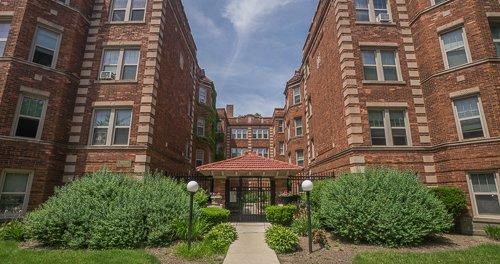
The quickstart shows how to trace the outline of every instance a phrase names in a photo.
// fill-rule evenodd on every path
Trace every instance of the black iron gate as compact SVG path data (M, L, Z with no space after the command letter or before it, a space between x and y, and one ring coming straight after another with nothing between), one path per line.
M231 221L250 222L256 222L265 221L265 207L275 203L275 186L274 182L271 178L259 177L233 177L226 180L226 206L231 212Z

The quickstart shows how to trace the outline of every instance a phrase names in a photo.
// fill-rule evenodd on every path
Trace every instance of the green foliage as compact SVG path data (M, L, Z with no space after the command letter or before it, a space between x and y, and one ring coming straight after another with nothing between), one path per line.
M291 229L298 235L301 236L307 236L308 226L306 213L304 211L299 217L294 219L291 225ZM316 213L313 212L311 216L311 224L312 229L319 229L321 228L321 224L318 218Z
M297 235L290 229L286 227L279 225L273 225L267 229L265 233L265 238L266 242L272 250L273 249L276 253L290 253L296 251L299 247L299 239Z
M270 223L275 224L286 226L290 226L293 220L294 213L296 212L297 208L295 205L285 205L283 206L268 206L265 208L266 218Z
M200 188L195 194L193 198L195 203L201 208L205 207L208 205L209 199L210 198L208 192Z
M204 235L205 234L209 231L212 225L211 225L206 222L202 220L197 220L193 222L192 231L191 235L193 240L202 240ZM180 220L176 222L175 223L175 233L177 238L180 239L184 240L188 240L188 229L189 223L187 219L185 220Z
M26 237L26 233L24 225L22 221L18 220L14 220L6 223L0 226L0 240L24 241Z
M345 174L335 181L328 182L322 191L320 202L320 213L322 225L340 236L356 242L364 242L392 247L415 245L422 243L425 237L448 230L452 225L452 218L446 211L444 206L417 178L413 173L384 169L371 169L361 174Z
M211 227L221 223L227 222L229 221L230 211L226 209L217 207L206 207L208 208L203 208L201 209L200 220L205 222Z
M235 227L229 223L223 223L216 226L210 230L205 237L206 243L208 243L212 249L216 253L220 253L222 254L226 252L232 242L236 240L237 234Z
M495 240L500 240L500 226L496 226L488 225L484 228L484 230L488 237L489 237Z
M311 209L314 211L319 211L321 196L325 187L329 183L333 181L331 180L322 180L320 181L314 181L314 187L313 189L310 193ZM301 200L304 204L306 201L306 195L307 194L303 193L301 199Z
M458 220L458 219L466 208L466 198L465 194L461 189L454 187L437 187L430 189L433 194L443 203L448 213L452 215L453 219Z
M177 239L175 224L188 218L188 210L189 198L184 186L170 179L161 177L157 175L145 175L143 180L137 180L118 173L112 173L104 170L86 176L68 185L56 190L55 194L37 210L29 214L26 219L26 228L31 237L48 246L74 248L92 248L96 249L117 248L131 248L149 245L165 245ZM198 215L198 207L195 205L195 214Z

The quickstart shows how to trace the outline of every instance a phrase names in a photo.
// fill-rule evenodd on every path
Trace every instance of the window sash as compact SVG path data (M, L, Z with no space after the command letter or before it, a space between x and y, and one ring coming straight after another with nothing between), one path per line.
M304 152L302 150L298 150L297 152L296 150L296 164L299 166L303 166L304 164Z
M115 7L116 0L114 0L111 8L109 21L118 22L139 21L144 21L145 17L145 12L147 4L146 0L144 2L144 6L142 7L133 7L133 3L132 2L136 0L127 0L126 6L124 7ZM132 19L133 11L143 11L143 16L141 20L134 20ZM119 11L124 12L123 20L116 20L114 19L114 15L116 11Z
M0 29L4 28L3 29L3 31L0 31L0 33L3 33L0 36L0 56L1 58L4 54L7 43L8 38L11 26L11 25L10 21L6 21L0 20Z
M37 131L35 137L28 137L26 138L40 139L41 137L47 106L47 99L41 97L30 95L25 94L21 94L19 99L17 108L16 112L15 121L14 120L12 135L16 137L24 137L17 135L17 131L19 127L19 122L21 118L33 120L38 121ZM25 97L27 98L39 101L43 103L40 116L38 118L37 116L25 115L21 113Z
M196 161L198 166L204 164L204 160L205 152L202 150L197 150L196 155Z
M199 90L199 102L204 104L207 103L207 92L206 88L201 87Z
M302 119L298 118L300 119L294 119L295 131L295 136L302 136L303 133L302 128Z
M364 53L373 53L375 58L375 64L369 63L363 59L363 68L364 74L363 78L367 81L401 81L402 79L399 63L399 58L397 50L393 49L362 49L361 52ZM394 55L394 64L385 64L382 59L382 52L392 52ZM396 79L387 79L385 69L394 69L396 73ZM368 71L366 70L369 68L375 68L376 72L376 79L371 78L367 78Z
M94 111L92 121L91 135L89 139L90 145L95 146L128 146L130 142L130 136L133 113L132 108L95 108ZM110 111L109 116L108 125L95 125L96 112L100 110L106 110ZM117 116L116 111L119 110L128 110L129 116L130 114L129 121L129 125L116 125L116 120ZM115 137L117 134L117 129L124 129L128 129L127 142L126 144L119 144L115 143L116 139ZM106 138L104 144L97 144L95 140L96 132L100 130L106 129Z
M407 111L403 109L383 109L381 110L373 109L368 112L381 112L383 116L383 124L374 124L370 119L370 137L373 145L378 146L411 146L411 138L408 120ZM402 112L404 120L404 126L400 126L392 125L390 117L391 112ZM385 144L374 144L375 139L381 139L383 138L374 132L377 131L383 131L383 135L385 140ZM397 136L401 137L403 134L405 137L405 144L397 144L396 140L395 140ZM399 134L395 132L404 130L404 133Z
M443 32L439 35L440 42L443 55L445 64L445 69L448 69L460 66L471 62L471 58L465 31L464 26L456 28L449 31ZM444 40L444 36L454 33L457 33L460 32L459 37L460 35L461 41L460 39L461 44L449 47L446 47ZM465 62L455 62L451 61L450 53L456 52L463 50L463 56L465 56ZM450 64L453 62L455 64Z
M285 146L284 142L279 142L278 145L279 154L282 155L286 154L285 153Z
M356 18L358 21L371 22L376 22L376 18L378 13L387 13L391 18L391 22L392 20L390 9L389 1L386 0L386 8L376 8L374 4L374 0L366 0L367 4L367 6L366 7L358 6L358 1L356 0L355 3L356 14ZM368 12L368 20L359 20L360 16L359 17L359 12Z
M102 53L101 68L100 72L106 71L106 67L116 67L115 76L115 80L123 80L136 81L138 76L138 71L140 59L140 49L136 48L105 48ZM118 52L118 59L116 64L112 63L106 64L105 60L105 56L107 52ZM135 66L135 74L133 79L124 79L124 69L128 66ZM125 63L125 52L137 52L137 61L134 63Z
M18 216L18 214L22 214L26 211L29 199L29 197L33 176L33 172L29 171L21 170L14 170L8 169L3 171L0 175L0 203L3 196L14 195L23 195L22 204L19 205L20 207L18 212L6 212L8 211L0 212L0 218L4 217L9 218ZM20 174L27 175L27 178L25 186L25 190L22 192L12 192L4 191L6 179L9 174L12 175L18 175Z
M293 89L293 96L294 104L296 104L300 103L301 99L300 88L298 87L294 88Z
M30 61L37 64L52 68L55 67L56 61L57 63L58 52L61 40L61 33L57 31L47 28L43 26L37 26L33 40L32 48L30 57ZM39 48L40 48L47 51L53 53L49 55L53 56L52 57L51 61L51 65L44 65L40 63L34 62L35 56L38 47ZM49 33L54 35L51 35L56 37L56 42L54 43L54 47L49 47L45 45L42 44L44 43L39 43L40 40L38 39L40 35L39 34L44 31Z
M197 124L197 135L200 136L205 136L205 120L203 119L198 119Z
M469 189L473 206L474 214L481 217L498 218L500 217L500 190L499 177L497 172L472 172L468 174L468 181ZM496 210L499 210L493 213L485 212L480 212L480 210L487 210L492 208L480 208L478 201L479 196L491 196L488 198L496 198L498 204ZM492 185L489 189L491 190L475 190L475 187L481 187L479 180L479 178L474 178L475 176L479 177L481 175L486 175L493 176L493 181L490 185L490 182L486 182L486 187Z
M284 132L284 120L279 120L278 123L278 132L280 133Z
M456 121L459 137L460 140L478 138L488 137L488 133L483 114L482 105L479 96L473 96L471 97L455 99L453 102L453 106L455 114ZM464 117L460 117L460 113L458 107L460 102L465 102L471 99L476 105L474 108L465 110L467 111L462 113L471 113L471 115ZM476 120L477 119L481 127L481 131L478 129L472 130L464 128L464 121ZM475 132L480 133L480 136L468 135Z
M232 138L235 139L246 139L247 135L247 130L245 129L232 129Z

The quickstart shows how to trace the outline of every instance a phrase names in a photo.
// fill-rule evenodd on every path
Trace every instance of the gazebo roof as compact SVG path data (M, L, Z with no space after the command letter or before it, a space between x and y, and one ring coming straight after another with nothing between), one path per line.
M246 152L244 155L237 157L213 163L204 165L197 167L197 171L205 175L222 176L285 176L294 175L303 170L303 167L281 161L260 156L253 152Z

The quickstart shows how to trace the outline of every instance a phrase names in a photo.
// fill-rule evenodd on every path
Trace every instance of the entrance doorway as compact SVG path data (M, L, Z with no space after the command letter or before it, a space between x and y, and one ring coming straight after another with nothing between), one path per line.
M229 177L226 181L226 208L231 211L231 221L248 222L262 222L266 220L265 215L265 207L275 203L275 184L273 179L264 177Z

